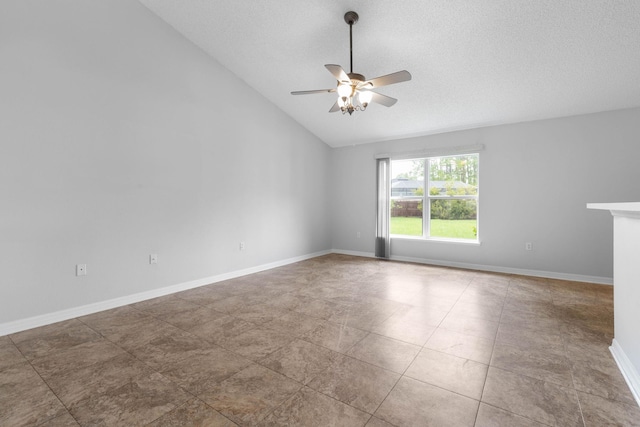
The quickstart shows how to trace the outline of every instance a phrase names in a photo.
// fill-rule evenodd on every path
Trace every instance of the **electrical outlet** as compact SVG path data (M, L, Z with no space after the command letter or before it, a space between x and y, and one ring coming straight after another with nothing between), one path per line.
M526 242L525 244L525 248L527 251L531 251L533 250L532 243L530 242Z
M87 268L86 264L77 264L76 267L76 276L83 276L87 274Z
M149 259L149 263L152 264L157 264L158 262L158 255L156 254L150 254Z
M246 242L242 241L239 243L239 247L240 251L244 251L245 249L245 243Z

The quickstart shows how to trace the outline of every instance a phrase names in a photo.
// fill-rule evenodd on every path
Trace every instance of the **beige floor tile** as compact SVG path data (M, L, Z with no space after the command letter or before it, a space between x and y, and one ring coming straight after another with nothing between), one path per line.
M57 323L39 328L29 330L11 335L11 339L16 346L26 358L32 359L56 352L65 350L80 344L101 339L102 337L95 331L76 319L72 319L67 321Z
M254 361L259 361L295 339L296 338L279 332L268 329L264 329L256 328L242 333L234 337L222 341L220 345L229 350L241 355Z
M499 368L534 378L554 383L566 387L573 387L573 380L570 361L566 356L550 352L546 352L536 349L523 349L520 347L507 344L500 342L496 342L491 361L491 365Z
M527 327L523 328L507 323L501 323L496 338L497 342L502 343L524 350L539 351L556 354L560 356L567 355L566 350L565 341L559 328L555 328L552 330L533 330Z
M499 322L502 312L502 303L498 302L494 304L490 304L485 301L485 304L480 304L476 301L468 302L469 298L463 299L465 300L459 299L449 313L453 316L460 317L458 316L468 317L495 322Z
M612 343L613 337L613 331L609 332L595 331L581 325L564 322L560 327L567 344L567 351L570 357L598 357L607 354Z
M420 347L416 345L411 344L385 337L372 333L356 344L347 352L347 355L383 368L402 374L411 363L420 351Z
M66 412L65 407L35 371L27 362L15 364L0 370L0 425L7 426L35 425L46 422L59 416Z
M380 406L374 415L379 418L396 426L453 426L462 427L474 425L479 402L474 400L410 378L403 377Z
M176 427L189 426L212 427L235 427L238 425L233 422L200 400L198 399L192 399L185 403L181 406L162 416L150 424L149 427Z
M204 286L176 293L175 296L182 299L204 306L210 305L234 295L228 292L225 292L225 287L218 284L214 284L212 285Z
M314 299L324 300L333 303L350 305L359 298L358 292L352 289L343 289L332 285L337 285L341 282L334 280L322 282L323 286L319 286L305 287L298 291L299 295L308 297Z
M54 423L51 421L63 415L68 411L49 389L45 387L31 390L31 392L20 396L14 396L15 400L12 404L4 406L0 405L0 425L5 426L18 426L49 425Z
M161 320L151 317L146 317L136 321L128 321L125 319L120 319L112 318L108 325L103 329L99 331L105 338L126 350L130 350L145 344L159 337L174 333L179 333L183 331Z
M209 305L211 307L218 311L229 314L233 314L238 310L252 305L268 303L269 299L268 295L251 293L249 294L235 295L215 302Z
M295 311L310 316L325 320L337 315L349 309L348 305L317 299L310 298L293 309Z
M56 396L68 407L92 395L103 393L110 389L121 386L129 382L131 378L144 376L153 373L149 367L129 354L123 353L111 358L94 364L79 368L66 369L60 372L42 375L51 389L55 392Z
M295 340L270 355L266 358L260 361L261 365L278 372L303 384L306 384L322 373L330 366L334 363L336 359L342 356L341 354L320 346L301 340Z
M582 426L582 419L575 390L499 369L490 367L488 373L482 400L488 404L545 424L555 426Z
M233 421L243 425L254 425L259 422L275 408L294 394L301 388L301 384L273 371L258 365L253 364L205 392L199 395L202 400Z
M489 364L493 349L494 341L490 339L460 333L444 329L437 328L423 347L433 350L472 360L484 364Z
M206 391L253 363L250 360L217 346L214 346L205 350L201 350L191 354L189 358L180 363L170 365L161 371L163 375L191 393L196 395Z
M632 405L637 404L626 382L615 361L611 358L605 359L594 358L589 361L574 361L572 365L572 371L574 383L576 390L595 395L611 400L623 402Z
M192 310L168 313L158 315L157 318L162 320L176 327L187 331L191 330L204 323L225 317L226 314L219 312L208 306L201 306Z
M0 426L34 425L46 422L66 412L65 408L62 404L27 361L9 366L0 371Z
M547 279L538 277L522 276L512 276L507 294L507 298L534 301L540 301L551 302L551 288L548 283Z
M273 306L269 304L257 304L240 308L234 312L233 316L252 323L259 325L272 321L281 317L287 313L287 310Z
M101 362L126 353L125 351L109 341L103 339L98 341L94 341L78 345L50 355L41 357L32 361L32 365L45 379L55 375L63 376L72 371Z
M187 401L191 396L157 372L152 374L133 378L125 384L98 394L94 394L72 405L69 410L76 420L82 425L142 425L153 421Z
M0 384L2 392L0 395L0 402L2 402L6 405L9 403L12 396L20 394L31 387L35 387L39 385L45 385L42 379L29 363L26 361L21 362L23 363L16 364L3 368L0 372L2 376L0 376Z
M211 348L212 344L196 336L180 330L179 332L158 336L142 346L134 348L130 350L131 354L151 367L155 370L162 370L181 363L185 359L202 351Z
M515 427L544 427L545 425L509 412L481 402L478 412L475 427L498 427L502 426Z
M412 290L406 290L398 288L387 288L385 289L381 289L369 294L376 297L409 305L412 305L415 300L418 291Z
M629 405L630 404L605 399L601 397L579 392L579 399L581 403L585 424L587 427L596 426L640 426L640 409L637 404Z
M372 414L384 399L400 377L400 375L349 357L343 356L335 361L328 369L309 383L309 387L349 405L366 412Z
M367 422L366 427L394 427L393 425L387 422L375 417L371 417L371 419Z
M4 336L5 337L0 337L0 370L11 365L24 362L26 359L18 349L8 337Z
M161 297L147 300L137 303L131 305L132 308L142 311L156 317L164 315L196 310L202 306L192 302L179 298L174 295L168 295Z
M389 310L383 309L379 310L375 310L367 308L363 308L357 305L353 305L346 310L336 315L331 316L328 320L331 322L363 330L370 331L377 325L386 321L396 310Z
M375 325L370 328L371 332L408 343L420 346L424 345L436 328L433 326L429 326L422 323L417 323L392 316L381 324Z
M92 314L78 318L82 322L99 333L105 336L113 334L121 330L134 328L140 322L146 320L152 320L149 314L131 307L128 305ZM155 323L160 324L157 320Z
M429 326L438 326L446 316L451 308L442 309L427 307L418 307L414 306L397 312L392 315L388 320L402 320L408 322Z
M470 335L493 340L495 339L499 323L497 322L459 315L448 314L439 326L440 328L468 335Z
M319 322L317 318L316 318L299 313L291 311L278 318L266 323L262 324L261 327L274 330L286 334L297 337L301 337L306 333L316 328Z
M298 392L274 411L259 425L263 427L298 426L323 426L346 427L363 427L371 416L366 413L305 387Z
M368 334L368 332L358 329L325 321L320 321L316 327L302 336L302 339L310 342L330 349L336 351L344 353Z
M60 415L54 418L47 421L45 425L48 427L76 427L80 426L80 425L67 410Z
M445 389L480 401L486 377L488 366L477 362L428 349L423 349L405 373L405 376L413 378Z
M231 316L226 315L223 317L212 320L203 322L188 328L189 332L211 343L219 344L242 333L258 327L254 324Z
M521 305L514 307L505 303L500 322L516 329L550 333L557 332L560 328L563 322L558 315L556 307L550 303L534 303L527 301Z
M294 292L289 292L273 298L268 301L269 305L285 310L294 310L310 302L311 302L312 298L301 295Z
M358 310L372 312L382 317L388 317L397 312L403 312L412 308L411 305L371 295L360 293L356 293L355 299L350 306Z
M507 294L509 285L509 279L507 276L501 277L483 277L479 275L476 275L469 284L463 295L477 294L478 295L500 297L504 300Z
M439 278L430 280L425 283L421 292L428 295L444 298L453 298L458 299L464 292L468 286L470 279L466 278L459 278L452 276L450 277L444 276Z
M585 325L596 329L613 330L614 312L611 304L585 304L576 302L562 305L556 305L557 317L569 322Z
M454 306L458 299L456 296L447 297L441 296L437 296L424 292L418 292L414 295L414 299L410 305L433 312L445 312L445 315Z

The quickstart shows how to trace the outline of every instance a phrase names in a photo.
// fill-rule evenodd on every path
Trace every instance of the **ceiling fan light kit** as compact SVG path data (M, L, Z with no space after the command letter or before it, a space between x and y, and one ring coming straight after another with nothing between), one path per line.
M304 91L295 91L290 94L295 95L338 92L338 98L332 107L328 112L335 112L340 111L344 114L352 115L354 111L365 111L371 102L374 102L389 107L396 103L397 99L392 98L374 91L372 89L392 84L411 80L411 74L405 70L368 80L361 74L353 72L353 54L352 31L353 25L358 21L359 17L357 13L353 11L349 11L344 16L344 20L349 26L350 48L350 73L345 73L341 66L332 64L324 65L337 80L337 87L334 89L327 89Z

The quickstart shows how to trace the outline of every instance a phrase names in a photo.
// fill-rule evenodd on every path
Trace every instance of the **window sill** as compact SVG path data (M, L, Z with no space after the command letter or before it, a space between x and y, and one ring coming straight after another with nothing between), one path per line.
M468 245L475 246L480 246L481 242L478 240L456 239L451 238L433 237L412 236L398 235L391 235L390 237L391 239L420 241L429 242L448 243Z

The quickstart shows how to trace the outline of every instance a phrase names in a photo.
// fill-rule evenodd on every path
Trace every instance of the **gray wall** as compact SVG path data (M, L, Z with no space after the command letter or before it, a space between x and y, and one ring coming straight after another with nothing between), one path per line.
M332 150L138 3L127 0L50 2L25 0L0 3L0 317L0 324L68 309L333 249L373 254L375 209L374 154L483 143L487 149L481 153L480 246L394 239L391 253L396 257L600 278L612 276L612 221L609 214L585 210L585 203L639 200L640 109L486 128ZM88 276L75 278L75 264L87 263ZM157 252L160 264L150 267L147 256ZM534 242L534 252L524 251L524 241ZM246 251L239 251L238 242L246 241Z
M332 217L333 249L370 254L374 252L375 208L375 154L408 152L435 148L485 144L485 150L480 153L479 245L471 245L392 238L391 251L392 257L421 260L432 260L448 264L476 265L500 271L516 270L554 277L568 277L605 282L612 277L612 220L610 215L586 209L586 202L615 202L640 200L640 108L588 115L483 128L416 138L349 147L333 150L332 190L334 194ZM534 251L525 251L525 242L532 242Z
M0 323L27 318L331 249L326 177L330 160L329 148L137 2L127 0L23 1L0 2ZM87 263L88 276L75 278L75 264ZM159 254L159 264L151 267L147 259L151 253ZM239 241L246 241L246 251L239 251Z

